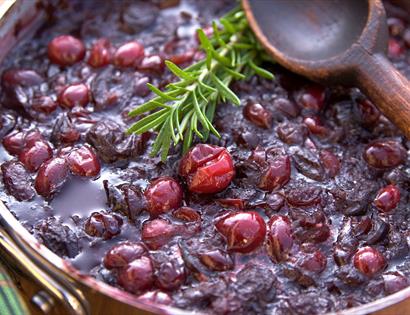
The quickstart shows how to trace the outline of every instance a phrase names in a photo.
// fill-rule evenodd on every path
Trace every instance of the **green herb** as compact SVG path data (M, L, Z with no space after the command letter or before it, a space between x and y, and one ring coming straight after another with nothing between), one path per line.
M185 69L181 69L170 61L165 61L167 68L181 80L167 85L165 91L160 91L155 85L147 84L151 91L158 96L134 109L128 114L133 117L143 114L149 114L136 122L128 129L128 133L140 134L152 129L158 132L157 136L153 145L151 155L154 156L161 152L161 160L166 160L171 144L176 145L183 141L183 152L187 151L191 145L195 135L202 141L206 141L211 133L218 137L221 137L212 124L217 103L222 101L240 105L240 98L228 87L232 81L246 79L256 74L265 78L274 79L273 75L268 71L258 66L266 56L248 25L244 12L240 8L236 8L220 19L220 29L217 23L213 23L213 37L209 39L201 28L197 31L201 47L206 54L206 58L192 65Z

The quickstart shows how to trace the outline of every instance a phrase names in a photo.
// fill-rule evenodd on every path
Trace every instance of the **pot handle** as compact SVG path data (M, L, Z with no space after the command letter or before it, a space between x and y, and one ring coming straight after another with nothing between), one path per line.
M13 260L13 264L17 264L19 268L23 270L50 296L56 301L59 301L66 309L68 314L77 315L90 315L88 302L85 299L80 290L77 289L65 279L51 268L47 268L49 264L41 259L35 251L11 229L8 226L7 220L3 215L5 211L0 211L2 215L0 215L0 248L6 252ZM5 208L1 201L0 208ZM7 209L6 211L12 216L10 212Z

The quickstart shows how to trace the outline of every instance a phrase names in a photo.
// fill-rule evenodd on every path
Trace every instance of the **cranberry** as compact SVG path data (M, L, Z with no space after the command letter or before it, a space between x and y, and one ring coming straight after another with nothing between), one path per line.
M376 197L374 201L374 205L381 211L384 212L389 212L396 208L397 206L400 201L400 192L399 188L395 185L388 185L379 190Z
M315 116L310 116L312 117L305 117L303 121L304 123L307 127L309 129L310 133L317 135L324 136L328 134L328 129L324 126L323 125L320 120L319 117Z
M96 155L92 149L85 145L71 151L67 157L67 161L69 165L71 172L76 175L80 176L93 177L98 175L101 168L100 163Z
M156 273L156 278L155 285L159 288L165 290L174 290L180 287L184 283L186 278L183 261L174 259L161 264Z
M145 76L143 77L137 77L135 81L134 90L136 95L143 97L148 96L150 93L151 92L147 85L147 82L148 84L150 80L149 77Z
M250 211L248 212L239 212L233 213L217 221L215 225L217 230L224 236L226 237L227 241L228 249L234 252L248 253L254 250L262 244L265 238L266 230L266 225L262 217L256 212Z
M276 129L277 134L281 141L288 144L292 145L293 144L302 144L304 141L307 134L307 131L304 125L298 123L294 123L286 121L286 122L280 124Z
M144 47L140 43L133 41L124 44L117 49L114 56L114 64L120 67L128 67L135 66L140 59L144 56Z
M282 113L289 117L296 117L300 114L300 110L296 104L285 98L278 98L274 100L273 105L273 106L277 109Z
M3 145L9 154L14 155L19 155L24 149L28 149L32 146L38 141L44 141L44 139L40 132L36 130L25 132L14 132L10 134L3 138Z
M386 169L395 167L405 162L406 157L407 153L403 146L399 142L392 140L377 140L370 144L366 147L363 156L365 160L370 166L381 169Z
M309 109L316 111L320 111L323 108L325 99L325 90L322 86L316 85L310 85L298 92L295 98L297 102L300 106L304 108Z
M182 202L183 194L182 188L177 181L170 177L161 177L151 182L145 192L145 196L147 201L147 209L150 213L152 217L156 217L161 214L180 207Z
M313 186L308 186L306 187L298 187L291 190L286 195L288 203L292 205L297 207L302 206L309 206L317 204L321 201L321 192L322 192L320 188Z
M379 110L375 107L373 103L372 103L367 99L362 99L360 100L359 100L357 104L358 104L359 115L361 119L362 122L366 125L372 125L376 123L379 120L380 114Z
M137 67L137 69L141 71L145 71L157 73L161 73L163 72L165 68L165 64L163 58L159 55L149 55L144 57L143 57Z
M147 254L147 250L142 243L126 241L116 245L109 250L106 254L103 261L104 266L108 269L121 268L126 266L127 264L140 257Z
M272 124L272 113L264 108L261 104L252 102L248 102L245 107L244 106L243 113L244 117L256 125L263 128L267 129L271 128Z
M154 283L154 271L152 263L150 257L143 256L139 258L134 260L125 267L120 270L118 274L118 284L128 291L134 293L140 293L151 288Z
M172 224L167 220L158 218L158 219L151 220L144 223L142 228L141 237L144 242L150 249L155 250L166 244L175 234L176 230Z
M49 114L53 112L57 109L57 105L56 102L54 102L52 98L48 96L39 96L41 97L34 98L32 101L32 106L35 111L40 112L45 114Z
M68 166L64 158L57 157L49 160L43 163L40 167L37 176L35 180L35 188L38 194L42 195L44 197L51 197L64 183L67 177L68 173Z
M384 286L385 290L388 294L392 294L401 290L405 288L409 285L407 278L405 276L398 272L391 272L383 275L382 277L384 281Z
M179 65L184 64L191 62L194 56L195 52L194 48L183 53L171 55L166 59L169 60L175 64Z
M52 149L48 143L42 140L35 142L33 146L30 146L25 149L19 154L19 159L24 165L27 170L31 172L37 171L43 162L44 162L51 158L53 154Z
M71 65L83 59L85 55L85 47L83 43L78 39L72 36L68 35L62 35L55 38L49 43L48 48L48 55L51 62L55 63L62 66L66 66Z
M391 37L388 41L388 56L392 58L399 58L403 56L405 49L402 43L396 39L392 38Z
M321 163L327 172L330 177L335 177L340 171L340 161L334 153L329 150L322 150L320 153L320 159Z
M217 202L223 206L226 207L232 207L237 209L242 210L245 208L245 202L243 199L233 198L227 198L223 199L218 199Z
M21 163L15 160L11 160L1 164L1 170L4 187L8 193L13 196L19 201L24 201L33 199L35 195L35 192L33 188L30 175L25 168Z
M318 250L312 253L304 253L304 257L300 264L302 268L306 269L308 271L316 273L320 273L324 271L326 267L327 263L326 257L323 254L320 250Z
M293 245L293 238L290 220L287 217L279 215L273 215L269 221L268 226L268 234L267 241L266 245L267 251L272 260L277 263L286 260L287 256Z
M355 268L359 270L363 274L371 277L382 270L386 267L386 261L384 257L377 249L370 247L363 247L356 252L353 257L353 261Z
M211 270L216 271L223 271L232 270L234 267L234 262L232 258L229 254L218 249L216 250L212 250L205 253L200 254L199 259L200 257L200 260L205 266Z
M14 86L18 85L23 86L32 86L40 84L44 81L42 77L36 71L27 69L12 69L5 71L2 76L2 84L6 86Z
M103 38L98 40L93 44L93 45L90 51L90 55L88 60L88 64L95 68L102 67L108 65L111 61L112 57L111 46L110 40Z
M178 209L173 211L172 214L174 217L180 220L188 222L196 222L201 220L201 216L200 213L189 207L182 207Z
M231 182L234 176L234 170L232 158L229 153L225 148L206 144L198 144L187 153L185 154L180 163L180 174L185 177L190 191L198 193L215 193L224 190Z
M262 174L258 186L262 189L269 191L273 191L273 190L282 188L290 179L291 171L290 159L289 156L278 156L270 160L269 164Z
M91 236L97 237L101 237L105 239L110 239L121 232L121 226L123 222L122 218L115 214L114 215L96 212L93 212L90 216L85 223L84 229L87 234Z
M86 106L89 102L89 91L88 86L82 83L70 85L64 88L59 95L58 99L60 106L70 109L77 105Z

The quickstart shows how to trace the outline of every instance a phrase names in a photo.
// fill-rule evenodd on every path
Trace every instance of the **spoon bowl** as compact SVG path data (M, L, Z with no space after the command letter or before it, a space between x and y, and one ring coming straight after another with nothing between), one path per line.
M339 84L357 86L382 112L388 119L401 129L405 136L410 138L410 82L398 72L385 56L387 45L388 35L385 12L384 8L380 0L359 1L355 0L242 0L242 4L250 25L256 36L266 50L278 63L294 72L324 84Z

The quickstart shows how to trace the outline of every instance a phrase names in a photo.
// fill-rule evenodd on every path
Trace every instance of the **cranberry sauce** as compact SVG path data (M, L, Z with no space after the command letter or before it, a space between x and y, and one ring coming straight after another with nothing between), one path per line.
M140 300L213 314L312 314L345 309L372 301L407 287L410 279L410 215L408 211L410 180L409 143L358 89L321 86L294 75L276 65L265 64L277 77L272 81L256 77L232 83L232 88L241 99L242 108L226 104L218 104L215 126L222 135L221 140L211 136L207 144L196 143L184 157L180 147L172 149L166 164L148 155L156 134L127 135L125 131L135 120L126 113L153 97L145 83L161 87L176 79L164 68L164 60L169 59L183 67L203 57L194 32L201 24L209 34L211 21L233 7L234 1L183 1L177 6L165 8L171 1L121 1L94 1L70 1L68 7L47 11L54 12L32 39L21 42L1 65L1 182L0 197L25 227L42 243L86 274L136 295ZM388 4L390 37L388 55L395 66L410 78L410 15Z

